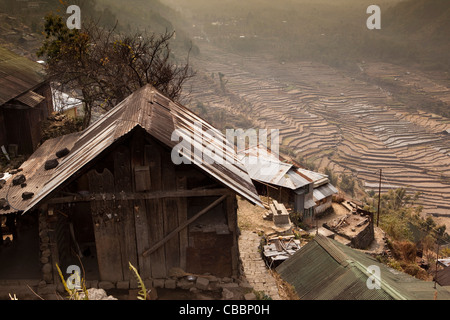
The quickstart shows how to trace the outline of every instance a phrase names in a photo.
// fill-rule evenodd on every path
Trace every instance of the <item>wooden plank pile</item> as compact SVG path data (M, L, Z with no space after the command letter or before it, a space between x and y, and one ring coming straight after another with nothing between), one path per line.
M301 248L300 240L296 239L294 235L289 235L287 236L276 236L268 239L266 244L263 248L263 252L264 258L269 268L272 268L277 266L284 261L294 254L295 252Z

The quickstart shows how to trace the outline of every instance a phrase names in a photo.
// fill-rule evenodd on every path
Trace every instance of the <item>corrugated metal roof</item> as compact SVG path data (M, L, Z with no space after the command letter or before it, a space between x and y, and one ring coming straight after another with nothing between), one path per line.
M449 267L450 265L450 258L441 258L443 259L438 259L438 262L446 267Z
M309 199L307 200L306 200L304 204L304 208L307 209L314 207L316 204L314 200L310 199Z
M336 241L317 234L314 239L295 253L292 257L282 263L276 270L284 280L293 285L300 298L306 300L311 299L326 300L330 299L337 300L397 300L401 299L412 300L433 300L437 291L437 299L450 300L450 292L444 287L438 286L434 290L434 283L420 280L398 271L389 268L364 252L348 247ZM380 277L381 285L380 289L369 289L366 283L371 274L366 270L370 266L376 266L380 268Z
M436 275L435 276L436 281L441 285L444 286L450 286L450 268L448 267L443 268L445 269L439 270L438 270Z
M183 140L194 142L193 151L185 149L180 149L180 153L194 164L239 194L253 203L262 206L260 199L253 184L244 167L237 159L234 148L226 139L221 132L183 106L168 99L151 86L147 85L138 90L125 99L79 135L70 152L53 171L51 176L47 176L45 184L41 185L38 193L24 205L16 204L15 208L27 211L38 203L85 165L97 157L100 153L111 145L118 139L137 127L143 128L152 136L171 148L179 144L180 140L172 142L172 135L175 129L179 129L179 133ZM221 163L210 161L207 156L205 162L201 154L195 151L206 149L223 151L225 160ZM206 137L198 142L195 135L197 133L195 124L200 124Z
M238 157L243 163L249 173L250 177L255 180L295 190L311 183L316 184L327 182L328 180L326 175L301 168L295 166L291 163L286 162L278 155L273 153L258 145L259 146L254 146L238 152Z
M0 191L0 199L3 198L7 200L10 206L9 210L0 210L0 214L5 214L24 210L28 207L32 200L33 199L23 200L21 195L25 192L31 192L37 195L48 181L53 175L56 169L45 170L44 166L46 161L52 159L56 158L56 152L65 148L71 149L81 133L74 133L63 136L47 140L40 146L20 168L22 170L14 175L9 177L6 184L4 186ZM13 185L12 181L15 176L21 175L22 173L26 179L26 186ZM63 157L57 161L63 161Z
M4 48L0 47L0 105L1 105L34 88L45 81L44 70L41 64L20 56Z
M25 93L14 99L28 106L33 108L34 107L40 103L46 98L32 91L29 91Z
M54 107L54 111L60 112L61 111L65 111L73 108L80 107L81 107L83 102L79 99L73 97L66 93L56 89L52 87L51 89L52 91L52 98Z
M315 200L315 201L319 201L334 194L338 193L338 190L330 183L326 184L314 189L313 192L313 196Z

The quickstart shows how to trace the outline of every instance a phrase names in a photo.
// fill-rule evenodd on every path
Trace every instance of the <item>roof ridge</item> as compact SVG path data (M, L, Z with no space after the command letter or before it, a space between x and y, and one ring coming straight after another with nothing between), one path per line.
M349 264L347 260L352 260L346 254L331 241L331 239L319 234L317 234L314 239L328 254L340 264L345 267Z

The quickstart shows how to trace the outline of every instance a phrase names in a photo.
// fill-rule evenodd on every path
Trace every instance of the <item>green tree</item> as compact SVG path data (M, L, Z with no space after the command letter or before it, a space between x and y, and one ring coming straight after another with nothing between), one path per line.
M334 185L337 185L338 181L338 177L330 168L326 167L324 170L324 174L328 176L330 183Z
M353 196L354 195L355 187L355 180L349 175L343 174L342 173L341 178L339 185L342 190L347 193Z
M167 96L175 100L181 96L183 82L195 75L187 62L180 63L175 59L169 45L174 33L152 34L141 34L127 35L118 33L114 27L109 29L101 27L95 22L83 22L81 30L69 29L59 15L50 14L46 16L44 29L46 38L38 52L38 56L47 58L47 74L50 81L60 85L63 92L66 87L79 90L84 104L84 128L89 125L93 108L110 109L140 87L150 84Z

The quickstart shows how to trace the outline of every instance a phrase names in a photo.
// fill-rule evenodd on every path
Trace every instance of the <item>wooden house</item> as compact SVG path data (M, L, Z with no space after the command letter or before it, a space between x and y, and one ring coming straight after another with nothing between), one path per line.
M10 145L17 146L19 154L31 154L37 147L41 141L41 124L53 110L52 97L50 85L46 82L43 67L38 63L16 54L6 49L0 47L0 145L6 148Z
M332 196L338 192L336 188L332 185L326 175L308 170L295 163L292 161L288 161L281 156L259 145L257 146L251 146L244 150L238 152L238 156L246 168L259 194L267 196L292 207L293 211L299 214L303 221L312 222L316 216L322 213L332 205Z
M257 205L262 205L251 180L242 164L236 160L234 148L221 133L183 106L168 99L148 84L131 95L83 132L68 135L46 141L15 174L10 177L0 192L0 215L16 214L16 225L23 226L20 220L27 216L35 216L30 221L35 237L39 236L37 267L41 269L43 279L49 283L57 283L59 279L54 267L56 262L64 269L70 265L78 265L80 256L88 280L108 281L114 284L134 281L129 269L129 263L137 267L142 279L167 279L175 268L197 274L209 273L218 277L229 277L239 274L239 260L236 194ZM216 132L215 137L203 141L210 149L219 148L227 154L229 160L222 163L204 160L192 149L177 150L184 159L190 159L191 163L174 164L171 157L178 140L173 141L173 131L181 129L185 139L194 138L193 123L200 123L203 129ZM11 263L0 257L0 278L9 276L3 272ZM19 228L15 234L21 235Z

